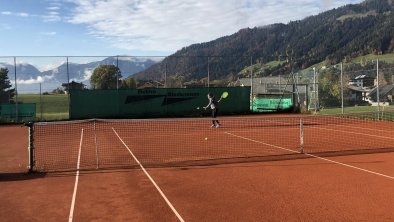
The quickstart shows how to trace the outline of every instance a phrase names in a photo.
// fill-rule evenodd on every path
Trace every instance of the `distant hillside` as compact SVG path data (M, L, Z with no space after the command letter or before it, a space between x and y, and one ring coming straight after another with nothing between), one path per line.
M160 62L143 71L132 76L137 79L150 80L158 80L163 79L164 71L168 76L175 75L182 75L185 81L198 80L207 76L208 59L209 55L209 70L215 79L236 78L241 70L250 65L250 57L253 63L271 63L264 70L265 74L275 75L289 72L291 68L295 70L303 69L317 63L335 64L343 60L348 60L361 55L394 52L394 0L368 0L356 5L348 5L313 16L308 17L300 21L294 21L287 24L273 24L269 26L243 29L232 35L223 37L210 42L191 45L180 50ZM288 63L280 62L272 63L284 59L291 60L292 68Z
M99 61L95 61L87 63L78 63L68 62L68 68L66 62L57 67L46 71L41 71L32 64L28 63L16 63L16 71L17 79L23 81L32 80L45 79L45 82L55 82L62 83L67 82L67 78L70 78L70 82L72 80L80 82L83 81L89 81L90 75L94 70L97 67L102 64L110 64L117 65L121 71L122 76L125 78L129 76L142 71L154 64L158 63L158 59L154 59L150 58L119 56L118 59L115 57L111 57L105 58ZM14 64L7 62L0 62L0 67L8 68L9 72L9 78L13 80L15 71L14 68ZM67 67L68 71L69 76L67 76ZM52 61L48 59L48 63ZM47 65L51 65L53 64L45 64ZM34 62L34 59L31 60Z
M70 63L68 65L69 75L70 81L72 80L80 82L83 81L89 81L90 75L94 70L97 67L102 64L110 64L117 65L121 71L121 75L124 77L127 77L131 75L142 71L149 67L157 62L150 59L134 57L119 57L118 60L114 57L109 57L100 61L96 61L84 64ZM67 82L67 65L65 63L55 69L46 71L41 73L41 75L46 76L50 76L54 75L53 79L59 82Z
M17 78L20 79L28 79L35 78L40 72L37 68L32 65L28 64L22 64L17 64L16 67ZM0 62L0 67L2 67L7 68L9 72L8 73L9 79L10 79L14 80L14 76L15 72L14 65L12 64Z

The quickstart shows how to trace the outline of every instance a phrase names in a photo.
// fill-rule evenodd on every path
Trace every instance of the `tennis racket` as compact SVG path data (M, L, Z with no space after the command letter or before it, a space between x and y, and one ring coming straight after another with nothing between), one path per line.
M228 92L224 91L226 92L223 92L220 98L220 99L224 99L228 97L229 96Z

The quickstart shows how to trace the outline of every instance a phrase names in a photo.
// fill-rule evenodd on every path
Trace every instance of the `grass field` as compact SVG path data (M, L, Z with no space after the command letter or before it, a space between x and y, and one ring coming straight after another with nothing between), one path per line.
M69 118L69 99L68 95L62 94L56 94L44 95L34 94L18 94L18 102L27 103L36 103L36 116L37 120L65 120Z
M345 107L344 109L344 113L365 112L374 112L378 111L378 107L376 106L353 106L351 107ZM338 114L342 113L342 109L340 108L324 108L318 113L323 115L326 114ZM380 111L394 111L394 106L381 106L380 109Z
M369 55L361 56L357 57L352 60L353 63L360 63L363 58L364 58L368 61L376 61L376 59L379 59L379 61L383 61L389 63L393 63L394 61L394 54L392 53L388 53L390 54L379 55L367 54Z

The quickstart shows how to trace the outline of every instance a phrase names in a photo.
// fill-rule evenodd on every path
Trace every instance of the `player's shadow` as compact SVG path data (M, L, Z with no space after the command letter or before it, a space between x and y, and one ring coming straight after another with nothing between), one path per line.
M0 182L15 181L31 180L36 179L42 178L46 176L46 173L34 173L20 172L14 173L16 172L8 172L6 173L0 173Z

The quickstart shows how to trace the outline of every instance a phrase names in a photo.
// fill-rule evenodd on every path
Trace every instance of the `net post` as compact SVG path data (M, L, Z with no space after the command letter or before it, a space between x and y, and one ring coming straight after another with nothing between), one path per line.
M304 137L303 122L303 118L300 118L300 150L299 148L300 153L304 153Z
M28 151L29 159L28 172L30 173L34 172L35 163L34 152L34 123L32 122L28 122L23 125L27 126L29 128L28 139Z
M98 148L97 138L96 127L96 119L94 119L94 137L95 143L96 159L96 169L99 169L99 163Z

